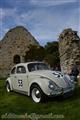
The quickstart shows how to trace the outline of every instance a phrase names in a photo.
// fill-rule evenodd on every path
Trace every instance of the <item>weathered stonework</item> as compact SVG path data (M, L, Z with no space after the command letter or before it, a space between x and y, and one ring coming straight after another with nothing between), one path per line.
M75 64L79 67L78 68L80 72L80 39L77 34L77 32L72 30L73 29L66 29L60 34L59 39L59 48L60 58L61 70L65 72L67 72L68 67L73 64Z
M25 58L24 60L26 53L26 51L29 50L29 46L31 45L35 45L39 46L39 44L36 40L24 27L20 26L17 27L10 30L9 31L5 36L3 39L3 40L0 41L0 77L3 78L7 77L8 73L9 75L10 70L15 63L21 62L25 62Z

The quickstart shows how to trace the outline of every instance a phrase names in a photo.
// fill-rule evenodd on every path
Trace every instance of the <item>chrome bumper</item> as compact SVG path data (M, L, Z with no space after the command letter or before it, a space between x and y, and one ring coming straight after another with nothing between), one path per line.
M73 94L74 90L74 87L70 87L72 88L63 88L59 91L52 91L50 92L50 96L58 96L63 95L61 96L68 95L66 96L70 95L69 96Z

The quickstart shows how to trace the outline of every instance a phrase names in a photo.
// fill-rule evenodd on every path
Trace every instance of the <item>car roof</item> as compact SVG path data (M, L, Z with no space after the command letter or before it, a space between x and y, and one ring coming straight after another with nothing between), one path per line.
M32 62L20 63L16 64L15 67L18 66L24 65L23 66L33 63L43 63L45 62L35 61L33 62Z

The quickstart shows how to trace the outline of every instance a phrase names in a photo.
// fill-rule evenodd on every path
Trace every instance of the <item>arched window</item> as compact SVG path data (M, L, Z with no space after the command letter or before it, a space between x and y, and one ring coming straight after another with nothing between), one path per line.
M21 62L20 57L19 55L15 55L13 59L13 63L17 64Z

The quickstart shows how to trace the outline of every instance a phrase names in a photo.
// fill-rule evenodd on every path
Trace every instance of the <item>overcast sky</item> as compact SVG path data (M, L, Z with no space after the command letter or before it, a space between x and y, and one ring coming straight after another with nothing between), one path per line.
M27 31L30 31L34 37L38 40L41 45L45 45L47 41L48 42L54 41L58 39L58 35L63 31L63 29L67 28L71 28L74 30L78 31L78 35L80 35L80 0L0 0L0 38L1 40L4 36L7 31L8 33L8 30L16 26L22 25L23 26L29 30Z

